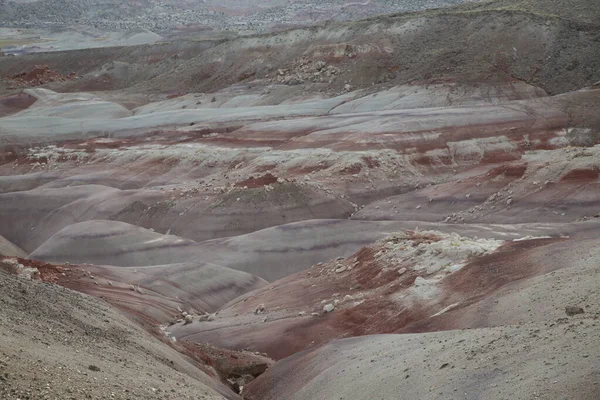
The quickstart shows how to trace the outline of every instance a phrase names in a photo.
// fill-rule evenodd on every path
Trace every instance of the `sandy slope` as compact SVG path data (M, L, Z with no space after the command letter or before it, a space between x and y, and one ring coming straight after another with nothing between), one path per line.
M325 347L300 353L282 361L250 385L244 395L245 399L353 399L382 399L405 398L434 399L543 399L572 398L591 400L599 397L598 374L595 366L598 356L597 323L594 317L586 316L572 319L562 318L551 324L527 323L519 326L405 335L379 335L346 339L333 342Z
M237 398L228 389L212 380L176 351L154 338L101 301L55 285L17 278L0 271L0 281L3 289L0 298L1 309L0 318L0 365L2 369L2 383L0 390L1 398L61 398L126 399L130 398L151 399L210 399Z
M538 263L544 273L509 285L466 308L450 311L423 324L406 328L407 333L437 326L443 329L461 329L434 333L358 337L334 341L325 346L299 353L283 360L250 385L243 398L262 399L396 398L400 395L409 398L438 399L529 399L534 398L553 399L562 398L595 399L600 393L596 363L600 356L596 332L600 299L594 289L600 276L595 264L598 259L597 240L577 242L567 241L536 250L527 262L521 258L515 268L528 269L532 263ZM565 316L565 306L582 306L586 313L572 317ZM492 265L479 265L478 268L504 268L497 263ZM474 286L463 283L469 291ZM470 327L479 329L463 330Z
M248 399L459 398L597 398L597 312L600 140L597 25L575 17L590 4L583 0L565 18L551 14L558 6L554 0L544 0L550 14L544 14L528 0L491 2L453 10L441 10L212 42L182 42L2 58L0 73L9 77L43 63L65 75L74 71L81 78L0 96L0 252L28 258L10 258L9 266L48 284L1 277L0 314L1 367L8 370L9 396L43 396L45 390L55 397L110 396L172 398L223 396L239 399L225 384ZM51 284L99 297L192 358L179 356L100 303ZM583 315L565 317L566 306L583 307ZM281 360L248 386L272 362L259 353ZM190 359L198 361L207 375L193 369Z

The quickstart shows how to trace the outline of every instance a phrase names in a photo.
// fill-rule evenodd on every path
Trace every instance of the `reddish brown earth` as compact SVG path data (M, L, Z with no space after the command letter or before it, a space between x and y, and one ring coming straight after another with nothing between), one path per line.
M16 276L21 276L26 268L36 271L31 275L32 279L55 284L102 299L112 306L122 311L161 341L195 360L202 371L238 392L240 388L264 372L273 362L269 357L244 351L234 351L216 348L206 344L199 344L182 341L173 341L165 337L163 331L157 327L165 322L154 317L158 313L151 308L159 309L167 315L180 315L180 309L191 307L184 302L166 298L137 285L133 291L131 285L116 281L106 281L106 276L91 275L89 266L75 265L58 265L20 258L5 258L0 261L0 270Z
M64 287L102 300L191 361L222 397L256 399L397 398L398 392L415 399L598 398L596 320L600 312L597 269L600 204L600 90L595 85L594 60L596 27L514 10L480 12L469 8L469 13L443 12L400 16L304 29L197 44L167 43L122 50L77 51L62 55L27 55L19 66L10 60L0 70L27 90L0 93L0 251L3 269L33 284ZM575 42L579 43L568 58L579 60L572 67L557 53ZM65 80L65 71L74 71L81 79Z
M252 188L264 186L272 184L277 183L278 178L268 172L266 175L255 177L251 176L246 180L239 182L234 185L237 187L245 187Z
M114 123L116 138L65 132L67 140L25 148L22 142L4 149L10 156L0 168L1 235L29 255L19 263L37 269L40 279L101 298L166 342L176 337L176 348L200 362L204 372L233 389L259 387L262 371L244 374L238 370L252 367L254 360L231 357L244 349L279 360L347 338L384 334L405 334L496 326L499 317L489 315L489 304L507 292L569 266L543 262L549 251L597 235L596 222L582 222L597 215L599 149L568 146L562 101L598 101L596 90L504 102L444 107L399 103L394 110L382 110L377 98L355 93L315 102L304 100L291 109L282 104L267 106L226 106L248 100L237 93L220 92L206 97L187 94L126 111L109 101L37 90L30 92L39 99L16 116L0 121L9 129L20 129L13 121L28 123L34 118L58 118L65 130L76 121L91 111L105 113L104 129ZM408 255L411 248L435 248L442 234L460 233L459 241L480 240L507 241L491 254L466 256L459 271L429 272L429 261L380 259L384 239L394 232L407 232L413 243L400 253ZM449 88L410 86L423 101ZM287 90L274 88L275 93L260 96L260 101L272 101ZM218 97L222 103L207 111L201 107ZM228 350L202 350L181 341ZM161 131L163 118L180 124ZM288 115L304 108L309 115ZM429 254L430 261L449 251ZM366 106L370 111L344 111ZM516 84L514 91L530 89ZM322 311L331 303L334 311Z
M470 310L482 300L489 301L499 290L525 279L549 273L553 270L527 261L561 239L540 239L507 244L491 255L475 259L460 270L441 281L436 299L407 302L395 300L404 296L415 283L416 277L429 278L426 272L409 271L399 276L397 271L401 265L390 265L374 260L373 255L382 248L375 246L366 247L342 262L319 264L309 270L280 280L263 289L246 295L243 300L231 304L219 312L219 322L217 329L207 322L198 326L181 326L174 331L176 335L195 340L202 338L224 347L247 347L270 354L278 360L302 350L327 343L332 339L381 333L418 332L458 329L455 314L471 314ZM341 309L328 314L322 314L323 298L328 303L339 300ZM259 317L243 323L240 316L252 314L261 303L267 311ZM354 266L351 272L333 273L331 269L341 265ZM431 316L453 304L459 304L446 314L436 317ZM486 322L476 320L468 327L473 328L488 326ZM349 295L351 300L343 300ZM360 304L352 305L356 300Z
M67 76L63 76L58 72L52 69L47 65L36 65L29 71L14 75L7 78L6 79L10 86L17 87L27 87L38 86L53 82L61 82L73 79L76 73L72 73Z
M540 239L502 247L495 253L472 262L442 281L443 291L449 294L448 303L464 302L438 316L431 316L436 309L416 308L411 316L417 320L396 331L402 335L376 335L333 341L323 346L311 347L279 362L262 377L250 385L245 395L248 399L288 397L304 399L320 387L327 397L334 391L344 397L350 395L346 387L353 378L362 382L353 390L366 391L387 398L401 387L413 396L429 396L430 388L451 398L460 398L464 394L455 394L454 386L464 393L485 392L487 398L501 398L507 395L523 398L534 391L539 397L549 399L559 394L577 393L578 398L592 399L599 393L593 384L594 368L584 360L582 368L570 372L570 379L562 378L564 364L580 364L580 358L597 357L597 351L587 339L582 343L572 338L586 336L596 329L598 298L590 290L598 276L589 262L597 259L596 240L550 240ZM565 313L564 303L581 302L583 313L577 318ZM520 377L537 382L548 374L552 377L548 382L564 383L556 387L543 384L522 383ZM399 381L390 380L390 384L377 387L373 375L387 378L400 373ZM481 378L477 370L490 374L492 383L473 390ZM369 313L364 325L376 326L377 313ZM516 387L493 384L496 379L514 381ZM476 295L468 300L461 296L467 293ZM395 322L396 318L390 316L385 325ZM325 384L326 379L334 379L335 383Z

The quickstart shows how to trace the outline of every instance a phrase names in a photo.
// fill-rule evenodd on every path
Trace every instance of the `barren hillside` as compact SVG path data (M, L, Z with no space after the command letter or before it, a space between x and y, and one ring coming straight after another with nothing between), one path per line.
M26 398L65 398L124 399L133 397L141 399L193 399L236 399L225 386L214 381L178 352L154 338L101 301L55 285L11 276L0 270L0 281L2 285L0 324L1 336L0 366L2 370L0 396L7 399ZM2 264L9 262L3 259Z
M157 43L4 56L0 59L0 259L2 291L0 312L1 378L6 397L107 398L350 399L597 399L599 351L595 332L600 308L597 265L600 224L600 26L596 21L600 6L590 1L500 0L379 16L369 4L325 3L323 9L369 10L369 19L331 22L268 32L205 38L167 34ZM255 14L284 9L302 10L306 4L272 2ZM17 8L33 18L26 10L41 2L29 2ZM132 18L135 10L123 7L123 19Z
M340 21L354 20L371 16L404 11L420 10L465 3L473 0L429 0L425 1L403 0L375 0L363 2L350 1L346 2L328 1L316 3L308 0L296 1L220 1L208 0L200 2L186 1L143 0L132 3L107 0L71 0L65 1L49 0L17 1L0 2L0 21L5 25L13 27L28 27L44 25L63 28L73 25L82 25L109 30L120 29L144 28L163 33L172 30L187 30L193 32L217 30L236 31L242 33L281 29L285 27L309 25L334 20Z

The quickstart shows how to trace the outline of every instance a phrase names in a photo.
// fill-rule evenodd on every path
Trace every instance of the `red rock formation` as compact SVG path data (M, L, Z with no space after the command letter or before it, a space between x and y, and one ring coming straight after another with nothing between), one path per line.
M75 77L75 73L70 73L69 75L65 76L56 71L51 69L48 65L42 64L44 65L35 65L33 69L29 71L14 75L7 79L12 86L21 87L37 86L56 81L64 81L73 79Z

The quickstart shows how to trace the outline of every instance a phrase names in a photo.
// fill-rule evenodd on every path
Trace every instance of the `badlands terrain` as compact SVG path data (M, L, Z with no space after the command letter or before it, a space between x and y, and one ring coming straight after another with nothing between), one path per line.
M273 32L300 26L322 25L334 21L345 21L386 14L427 9L477 1L473 0L385 0L347 1L331 0L316 2L309 0L294 1L280 0L208 0L196 1L174 0L148 0L128 1L102 0L2 0L0 4L0 50L8 54L15 54L143 44L184 38L188 40L216 40L265 32Z
M310 25L335 20L353 20L376 15L435 8L469 2L474 0L391 0L343 1L329 0L317 2L309 0L290 1L282 0L245 0L241 1L229 0L224 1L208 0L199 1L171 0L139 0L135 2L121 2L113 0L5 0L0 3L0 20L4 25L21 28L46 26L55 27L65 27L75 25L98 28L106 30L143 28L159 32L180 28L202 31L209 30L224 30L240 33L277 29L292 26Z
M347 399L600 399L600 77L600 5L594 0L499 0L253 34L201 38L180 33L121 47L77 45L58 34L54 50L0 57L0 395L1 399ZM30 2L3 2L2 7L30 7Z

